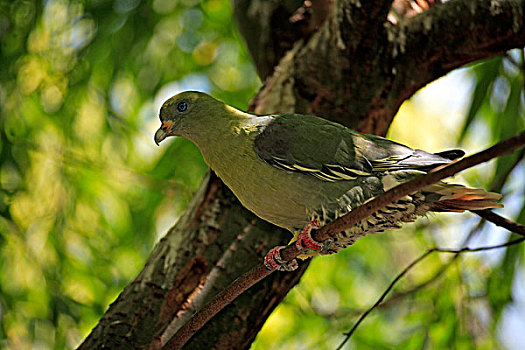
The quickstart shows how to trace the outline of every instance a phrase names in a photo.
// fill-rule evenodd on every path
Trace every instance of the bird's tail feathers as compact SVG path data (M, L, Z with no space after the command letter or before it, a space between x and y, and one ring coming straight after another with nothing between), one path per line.
M436 155L437 155L450 160L455 160L464 156L465 154L466 153L462 150L456 149L452 150L449 150L436 153L433 154Z
M488 192L482 189L476 188L471 188L455 184L448 184L441 182L424 188L423 193L428 192L432 195L439 195L436 201L430 202L430 211L462 212L468 210L480 210L494 208L502 208L504 204L498 203L502 196L501 194L493 192Z

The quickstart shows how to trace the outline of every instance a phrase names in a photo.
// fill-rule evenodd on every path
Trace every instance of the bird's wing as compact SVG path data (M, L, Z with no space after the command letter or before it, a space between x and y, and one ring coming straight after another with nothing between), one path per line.
M256 153L264 161L276 167L287 171L305 173L325 181L351 180L361 176L369 176L375 173L399 170L419 170L426 171L463 155L462 151L458 150L443 152L439 154L432 154L419 150L415 150L395 142L380 137L359 133L337 124L318 117L302 115L276 115L255 138L254 147Z

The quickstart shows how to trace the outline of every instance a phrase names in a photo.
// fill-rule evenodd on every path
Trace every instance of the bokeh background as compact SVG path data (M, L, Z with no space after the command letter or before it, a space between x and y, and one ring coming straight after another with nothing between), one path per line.
M208 170L194 144L176 137L156 148L152 135L159 125L156 113L164 100L175 93L188 89L205 91L242 110L261 85L233 19L231 4L226 0L151 0L81 0L0 1L0 349L70 349L78 345L127 283L137 275L155 244L177 218ZM401 348L498 348L519 349L525 342L525 292L524 245L500 250L459 256L436 254L426 260L398 284L389 300L366 320L347 347L360 349ZM398 272L429 247L483 246L508 241L508 233L489 225L479 225L479 219L469 213L431 215L401 230L366 238L338 255L315 259L300 283L271 316L254 343L253 349L334 348L362 311L370 307ZM525 128L524 51L516 51L454 72L423 89L403 105L390 130L389 138L430 151L461 147L471 154ZM471 169L453 181L503 192L506 207L498 213L525 224L524 198L525 168L518 153Z

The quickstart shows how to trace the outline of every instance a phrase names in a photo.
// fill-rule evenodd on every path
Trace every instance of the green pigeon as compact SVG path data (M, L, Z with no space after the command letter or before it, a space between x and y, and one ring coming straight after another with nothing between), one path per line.
M336 123L312 115L286 114L256 115L239 110L200 92L188 91L176 95L167 100L160 109L161 126L154 136L157 145L168 136L182 136L194 142L199 148L206 162L232 191L244 206L261 218L295 233L293 241L305 256L334 253L351 244L362 235L398 228L402 222L410 222L430 211L458 212L503 207L497 201L501 198L500 194L443 182L431 185L390 205L326 242L317 242L309 235L311 231L354 209L366 201L407 180L463 156L462 150L452 150L433 154L408 147L381 137L360 133ZM281 247L274 247L264 259L268 269L292 270L297 267L297 261L287 262L280 258Z

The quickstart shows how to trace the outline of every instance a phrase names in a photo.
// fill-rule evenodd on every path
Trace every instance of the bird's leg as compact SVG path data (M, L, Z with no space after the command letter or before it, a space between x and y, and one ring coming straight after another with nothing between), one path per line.
M270 250L267 254L264 259L264 263L267 269L271 270L286 271L292 271L298 268L298 264L295 258L290 261L286 261L282 259L279 251L287 246L276 246Z
M313 250L316 254L317 252L325 251L325 244L319 242L313 239L310 232L314 229L317 229L321 227L319 220L315 219L308 223L297 236L296 242L296 246L298 250L302 253L306 254L311 255Z

